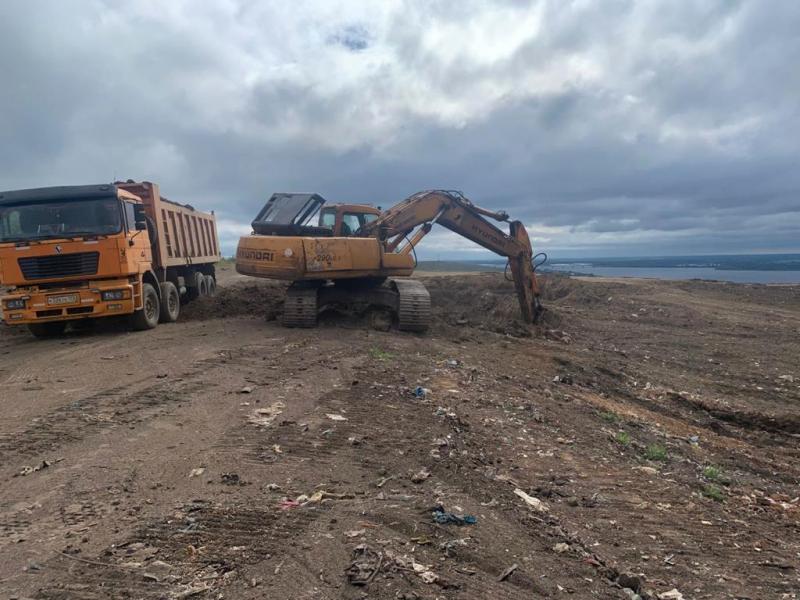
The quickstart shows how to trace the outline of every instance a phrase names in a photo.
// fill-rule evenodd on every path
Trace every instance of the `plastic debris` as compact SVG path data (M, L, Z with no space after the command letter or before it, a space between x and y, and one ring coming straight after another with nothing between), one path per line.
M423 468L419 471L415 473L411 476L411 481L414 483L421 483L427 479L431 476L430 472Z
M300 503L295 500L290 499L286 498L279 503L278 508L282 510L288 510L299 507Z
M432 516L435 522L442 524L454 524L459 526L472 525L477 522L477 518L472 515L458 515L454 513L446 511L442 505L437 505L432 512Z
M514 564L504 571L497 579L498 582L501 582L508 578L515 571L519 568L518 564L514 563Z
M659 600L683 600L683 595L675 587L671 590L658 595Z
M425 388L421 386L417 386L414 390L414 396L417 398L422 399L426 398L430 391L428 388Z
M327 416L327 418L334 421L346 421L349 419L339 414L329 413L325 415Z
M566 543L562 542L555 544L553 548L554 551L560 554L568 552L570 549L570 545Z
M284 402L277 401L270 405L269 407L256 409L248 418L249 423L259 426L264 427L270 426L281 413L285 406Z
M255 387L251 386L244 386L240 391L239 393L244 394L249 394L253 392Z
M367 544L362 544L353 548L352 555L352 562L345 571L349 583L354 586L364 586L371 582L380 570L382 563L382 555L374 551Z
M538 512L544 513L549 511L547 505L537 498L533 497L529 495L521 489L518 488L514 490L514 494L521 498L525 501L527 505Z
M206 468L198 467L200 468L195 468L191 470L189 474L189 478L199 477L200 476L204 473L205 469Z
M35 466L25 466L18 472L13 476L26 476L31 474L42 470L47 468L51 466L51 462L47 460L43 460Z
M356 530L346 531L344 532L344 536L350 538L354 538L359 537L365 535L366 531L366 529L358 529L360 530Z

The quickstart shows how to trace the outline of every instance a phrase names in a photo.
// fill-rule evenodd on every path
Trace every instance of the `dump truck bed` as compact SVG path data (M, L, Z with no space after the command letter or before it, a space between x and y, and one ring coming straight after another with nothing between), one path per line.
M127 191L141 198L145 206L147 214L156 223L157 248L152 257L159 267L174 267L195 264L215 263L220 260L220 250L214 214L196 210L192 206L175 203L161 196L157 184L146 182L128 183L116 182L117 187Z

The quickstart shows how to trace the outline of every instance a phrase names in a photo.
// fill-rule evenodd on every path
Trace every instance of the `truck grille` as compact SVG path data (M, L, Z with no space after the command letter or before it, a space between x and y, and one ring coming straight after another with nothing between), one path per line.
M80 275L91 275L96 273L98 268L99 252L87 252L58 255L18 258L18 263L25 279L29 280L68 277Z

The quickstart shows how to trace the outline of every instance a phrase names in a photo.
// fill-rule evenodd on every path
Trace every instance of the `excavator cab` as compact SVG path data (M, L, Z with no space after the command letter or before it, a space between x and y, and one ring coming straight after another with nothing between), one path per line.
M262 235L295 236L350 237L356 235L361 228L375 220L381 215L380 209L368 205L346 204L325 205L327 201L318 194L278 193L273 194L251 224L255 234ZM319 214L317 226L311 225L316 214Z
M366 205L346 204L337 204L323 207L320 211L319 222L319 227L324 227L331 228L335 237L350 237L356 235L358 231L366 225L374 221L381 215L381 209Z

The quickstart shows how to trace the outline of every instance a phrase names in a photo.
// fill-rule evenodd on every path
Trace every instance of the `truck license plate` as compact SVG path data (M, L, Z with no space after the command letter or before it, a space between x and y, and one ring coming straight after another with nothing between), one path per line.
M47 305L60 305L76 303L78 299L78 294L64 294L66 295L48 296L47 301Z

